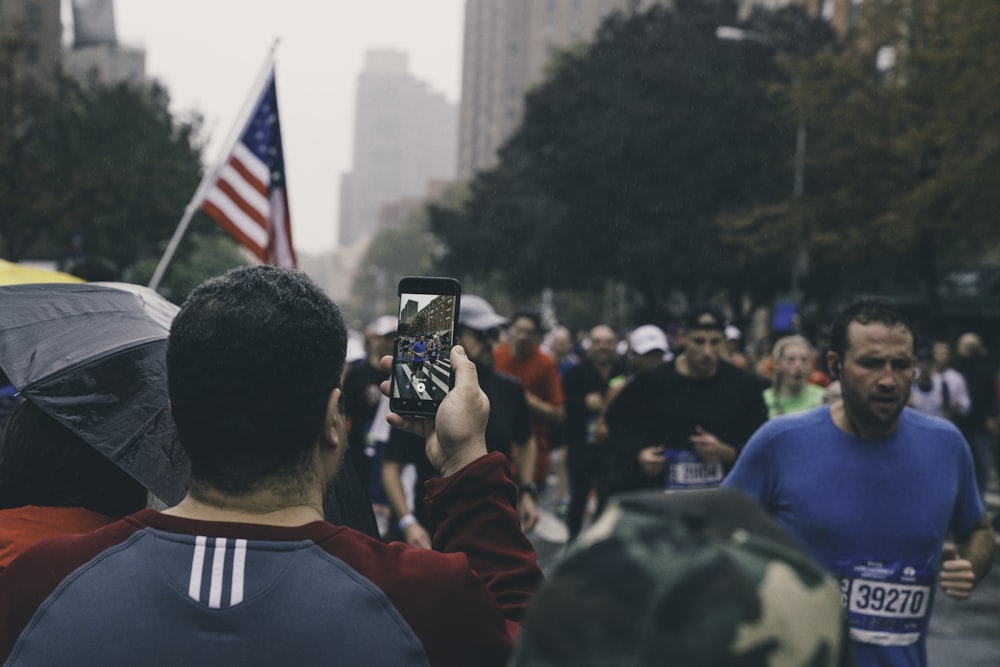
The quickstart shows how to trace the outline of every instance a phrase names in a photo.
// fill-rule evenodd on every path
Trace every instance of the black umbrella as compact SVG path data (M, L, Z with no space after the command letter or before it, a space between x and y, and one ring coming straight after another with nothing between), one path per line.
M0 366L19 392L125 470L164 502L172 505L183 498L190 476L188 459L179 444L168 406L165 358L167 335L177 307L148 288L122 283L50 284L0 286Z
M179 443L169 408L165 357L170 325L179 308L149 288L123 283L49 284L0 286L0 367L22 395L121 467L169 506L182 500L190 479L190 463ZM346 461L324 502L327 519L379 537L368 495L350 463Z

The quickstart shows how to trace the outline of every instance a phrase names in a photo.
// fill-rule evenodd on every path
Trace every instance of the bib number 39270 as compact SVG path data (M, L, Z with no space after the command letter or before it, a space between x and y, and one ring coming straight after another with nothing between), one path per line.
M926 629L934 575L926 565L871 560L839 561L835 566L849 623L851 637L856 641L885 646L903 646L915 643Z

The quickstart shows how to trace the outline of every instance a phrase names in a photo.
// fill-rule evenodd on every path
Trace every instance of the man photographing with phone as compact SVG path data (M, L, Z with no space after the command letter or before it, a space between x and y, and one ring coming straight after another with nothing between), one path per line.
M427 483L427 503L437 523L432 551L385 543L323 520L322 499L343 461L346 448L345 425L339 407L347 334L339 309L303 273L266 266L237 268L194 289L172 324L167 353L169 393L181 443L191 459L192 483L182 503L163 512L144 510L93 533L63 537L36 545L0 573L0 659L13 664L74 664L84 657L91 664L186 664L503 665L541 575L532 547L521 531L515 507L518 488L507 477L504 457L486 453L485 429L490 410L471 362L459 346L450 350L456 385L433 418L388 417L394 426L416 431L427 439L427 454L444 476Z

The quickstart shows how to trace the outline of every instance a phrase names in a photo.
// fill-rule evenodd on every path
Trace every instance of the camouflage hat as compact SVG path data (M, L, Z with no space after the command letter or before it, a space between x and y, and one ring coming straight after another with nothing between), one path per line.
M669 493L643 492L624 494L613 500L599 520L570 546L536 596L528 612L511 664L518 667L624 665L669 665L673 667L749 666L772 667L832 667L852 664L838 587L822 568L804 553L787 532L741 492L723 489Z

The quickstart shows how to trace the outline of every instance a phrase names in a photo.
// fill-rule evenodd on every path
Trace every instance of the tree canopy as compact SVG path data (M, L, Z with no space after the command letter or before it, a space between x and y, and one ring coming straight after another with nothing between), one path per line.
M839 42L828 25L796 8L757 13L738 23L732 3L680 0L673 11L660 8L608 18L589 47L561 52L544 81L527 96L523 124L500 150L498 166L475 176L463 202L430 207L431 229L444 240L446 269L458 274L501 279L514 294L535 294L544 287L588 289L612 283L626 285L636 311L660 311L674 289L693 299L725 291L732 299L765 304L789 292L797 270L804 301L826 303L841 293L920 289L932 301L943 270L972 263L1000 240L996 179L1000 141L1000 40L1000 4L950 0L916 3L905 0L863 3L858 24ZM737 41L719 39L719 27L739 28ZM795 173L805 178L793 188Z
M446 260L452 269L477 275L501 270L512 290L525 295L546 286L596 288L609 281L623 283L649 307L665 303L671 289L699 297L723 286L731 278L735 248L728 242L717 219L746 209L779 202L791 188L792 127L769 84L782 76L771 49L725 44L716 34L720 26L737 26L735 11L725 3L680 2L675 11L656 7L644 13L612 16L601 27L591 48L564 52L548 79L527 96L523 124L500 151L500 165L472 180L469 198L461 209L432 210L433 229L445 239L449 251Z
M0 64L0 186L0 256L10 260L43 259L63 262L65 269L85 259L93 267L107 267L114 279L147 280L174 230L201 177L200 139L201 123L199 116L177 117L170 112L168 92L156 82L138 86L124 84L106 85L95 80L79 81L63 74L27 76L17 68L14 57L1 57ZM242 262L235 245L215 224L200 224L195 237L209 241L224 266ZM199 266L208 267L204 260L190 254L176 261L192 265L178 270L179 277ZM183 299L190 275L173 285L168 272L166 284ZM0 48L8 56L20 46L7 41Z
M977 262L981 251L1000 240L1000 228L994 220L1000 205L1000 189L995 186L1000 157L1000 83L995 74L1000 58L1000 7L995 3L969 3L956 0L922 3L892 1L866 4L859 29L839 54L825 54L796 64L803 86L797 97L809 125L808 193L803 203L804 235L813 260L808 285L813 296L827 298L838 288L855 290L920 291L933 303L943 270ZM896 55L894 65L877 67L879 53Z

